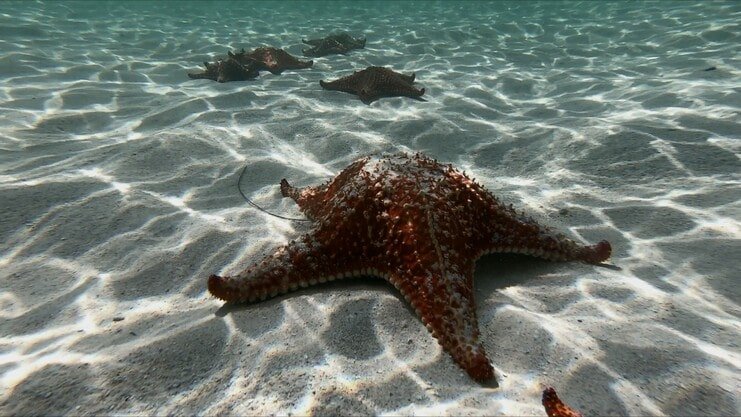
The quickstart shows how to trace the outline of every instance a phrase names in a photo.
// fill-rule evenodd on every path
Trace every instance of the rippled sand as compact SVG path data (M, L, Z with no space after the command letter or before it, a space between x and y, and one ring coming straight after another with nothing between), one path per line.
M741 234L740 3L535 3L276 3L70 3L2 2L0 14L0 414L356 414L543 415L539 391L554 385L566 402L588 415L738 415L741 383L739 253ZM515 256L487 256L478 263L475 277L481 336L496 370L499 388L476 384L446 355L390 285L370 278L311 288L251 306L224 307L204 290L208 274L234 272L309 229L307 225L273 218L246 205L235 188L240 171L246 164L245 193L269 211L300 218L294 203L280 198L278 183L284 177L301 186L324 181L360 155L383 151L421 151L463 169L498 195L583 241L611 240L615 268L541 262ZM366 49L315 59L315 67L226 84L187 79L186 72L227 51L270 44L300 56L302 38L321 36L337 28L368 37ZM389 97L367 106L351 95L321 90L319 80L334 79L373 64L415 74L428 102Z

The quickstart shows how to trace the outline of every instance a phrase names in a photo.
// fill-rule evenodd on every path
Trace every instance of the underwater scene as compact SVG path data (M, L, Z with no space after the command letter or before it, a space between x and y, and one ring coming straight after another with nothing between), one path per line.
M183 1L2 1L0 17L0 415L282 415L663 416L741 415L741 2L453 1Z

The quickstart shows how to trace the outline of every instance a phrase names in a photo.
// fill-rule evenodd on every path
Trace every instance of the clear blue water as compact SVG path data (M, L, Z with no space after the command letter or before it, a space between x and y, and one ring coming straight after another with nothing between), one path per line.
M0 414L402 414L543 415L539 393L552 385L568 403L588 415L738 415L741 368L738 269L741 226L739 139L741 2L12 2L0 4ZM245 204L235 187L240 171L247 166L244 192L268 211L301 218L293 202L281 199L277 184L284 176L297 185L318 184L361 155L389 151L423 152L466 171L495 194L581 241L611 240L616 270L492 255L479 261L475 276L481 337L495 368L499 387L477 384L460 370L388 284L368 279L304 290L253 306L226 308L205 291L205 280L211 273L232 273L310 229L308 225L276 219ZM302 40L338 30L368 37L365 49L315 59L314 68L222 84L185 75L228 51L274 45L300 57ZM322 90L318 81L338 78L373 64L416 75L416 86L426 88L425 103L402 97L381 99L368 106L352 95Z

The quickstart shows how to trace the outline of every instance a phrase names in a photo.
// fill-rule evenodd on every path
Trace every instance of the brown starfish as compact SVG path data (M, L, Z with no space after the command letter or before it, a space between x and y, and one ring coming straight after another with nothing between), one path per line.
M234 59L231 56L226 59L218 59L215 63L211 64L207 62L203 63L205 67L205 71L198 73L188 73L188 76L193 79L210 79L222 83L232 81L241 81L255 79L259 74L257 66L249 63L244 64Z
M231 57L245 64L254 62L259 70L266 70L274 74L281 74L284 70L309 68L313 65L313 61L302 61L291 55L282 49L271 47L261 47L255 49L248 53L243 49L237 54L230 54Z
M384 97L405 96L417 99L422 101L421 96L426 92L424 88L418 90L411 85L415 79L415 74L407 75L395 72L388 68L371 66L363 70L354 72L353 74L331 82L320 81L320 85L325 89L345 92L357 95L363 103L369 104L378 99Z
M302 42L311 46L311 48L303 49L302 52L305 56L319 57L331 54L344 54L354 49L363 49L366 43L366 38L354 38L346 32L340 32L342 33L333 34L321 39L302 40Z
M234 302L253 302L310 285L347 277L372 275L384 278L398 289L445 351L475 380L487 380L493 378L493 369L480 342L474 298L473 281L474 263L481 255L494 252L527 254L551 260L599 263L610 257L611 247L607 240L591 246L580 245L507 206L463 173L421 155L409 156L403 154L383 157L367 157L354 162L328 183L319 187L293 188L284 178L280 186L283 196L293 198L307 217L315 222L314 230L232 277L212 275L208 280L208 291L222 300Z

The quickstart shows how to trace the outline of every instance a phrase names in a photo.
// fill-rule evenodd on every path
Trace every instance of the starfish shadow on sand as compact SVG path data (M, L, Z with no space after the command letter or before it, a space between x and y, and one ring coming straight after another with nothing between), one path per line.
M477 263L475 275L477 297L483 299L502 298L495 295L498 291L511 287L519 287L523 285L547 283L547 279L541 276L553 272L554 263L518 254L490 254L482 257ZM342 294L364 291L380 296L384 294L391 294L399 301L400 305L408 314L410 318L416 315L414 308L406 302L402 294L382 279L371 275L367 275L348 280L327 282L310 287L300 289L294 292L282 294L258 304L247 304L235 302L227 302L214 312L215 316L222 318L234 313L260 309L271 311L286 300L304 296L318 296L331 293ZM353 326L353 332L357 332L357 340L365 341L373 338L374 332L373 326ZM478 385L487 388L499 388L496 378L485 381L479 381ZM434 368L445 366L446 358L440 355L435 362ZM511 300L505 299L496 305L508 305ZM323 351L329 351L328 342L325 338ZM598 267L610 267L613 265L597 264ZM421 369L419 375L430 374ZM491 314L481 314L482 318Z

